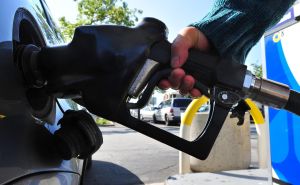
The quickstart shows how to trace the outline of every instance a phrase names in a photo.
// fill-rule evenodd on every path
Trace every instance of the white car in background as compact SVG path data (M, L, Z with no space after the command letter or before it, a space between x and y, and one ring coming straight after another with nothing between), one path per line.
M145 106L145 107L139 110L137 109L130 110L132 116L136 118L138 118L138 111L140 111L140 120L147 121L151 121L153 120L154 110L155 112L154 107L150 106Z
M140 110L140 119L146 121L152 121L153 119L154 111L154 107L148 106L144 107L144 108Z
M165 123L165 125L169 125L172 122L176 123L180 123L181 115L181 113L183 113L192 100L191 98L175 98L173 99L169 99L161 102L157 108L156 106L153 116L153 122L164 121Z

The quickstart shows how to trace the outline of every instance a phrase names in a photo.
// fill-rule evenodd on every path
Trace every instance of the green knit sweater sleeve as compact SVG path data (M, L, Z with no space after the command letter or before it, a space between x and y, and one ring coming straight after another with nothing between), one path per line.
M259 40L267 28L268 28L278 22L295 0L216 0L212 10L200 21L190 25L197 28L204 33L211 42L219 54L226 57L231 57L242 63L244 63L246 57L249 51Z

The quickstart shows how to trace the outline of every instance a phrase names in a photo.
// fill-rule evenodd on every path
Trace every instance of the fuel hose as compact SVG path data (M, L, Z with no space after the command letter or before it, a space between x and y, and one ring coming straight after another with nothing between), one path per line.
M289 111L300 116L300 93L293 90L290 90L290 93L289 98L284 108L284 109Z

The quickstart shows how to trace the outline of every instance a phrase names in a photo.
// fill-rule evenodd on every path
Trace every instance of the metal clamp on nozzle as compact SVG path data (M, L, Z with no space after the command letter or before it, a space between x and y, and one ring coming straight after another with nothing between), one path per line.
M141 70L139 72L134 79L134 80L130 86L129 90L128 95L136 99L145 86L147 82L155 71L159 65L159 63L153 60L149 59L147 59Z
M290 92L290 88L287 85L276 82L271 80L260 78L258 78L250 73L252 72L247 72L244 82L244 89L249 97L250 98L261 103L265 105L270 106L277 108L283 108L286 104L288 101Z

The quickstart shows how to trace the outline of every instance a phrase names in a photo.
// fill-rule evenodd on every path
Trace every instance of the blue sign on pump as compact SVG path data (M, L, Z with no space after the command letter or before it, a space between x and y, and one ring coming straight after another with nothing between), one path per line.
M269 118L265 118L269 120L270 134L271 160L274 182L280 182L288 184L300 184L300 117L283 110L276 110L272 108L269 108ZM265 37L266 72L267 78L289 85L292 90L300 91L300 35L300 23L295 23L279 30L274 33L270 34Z

